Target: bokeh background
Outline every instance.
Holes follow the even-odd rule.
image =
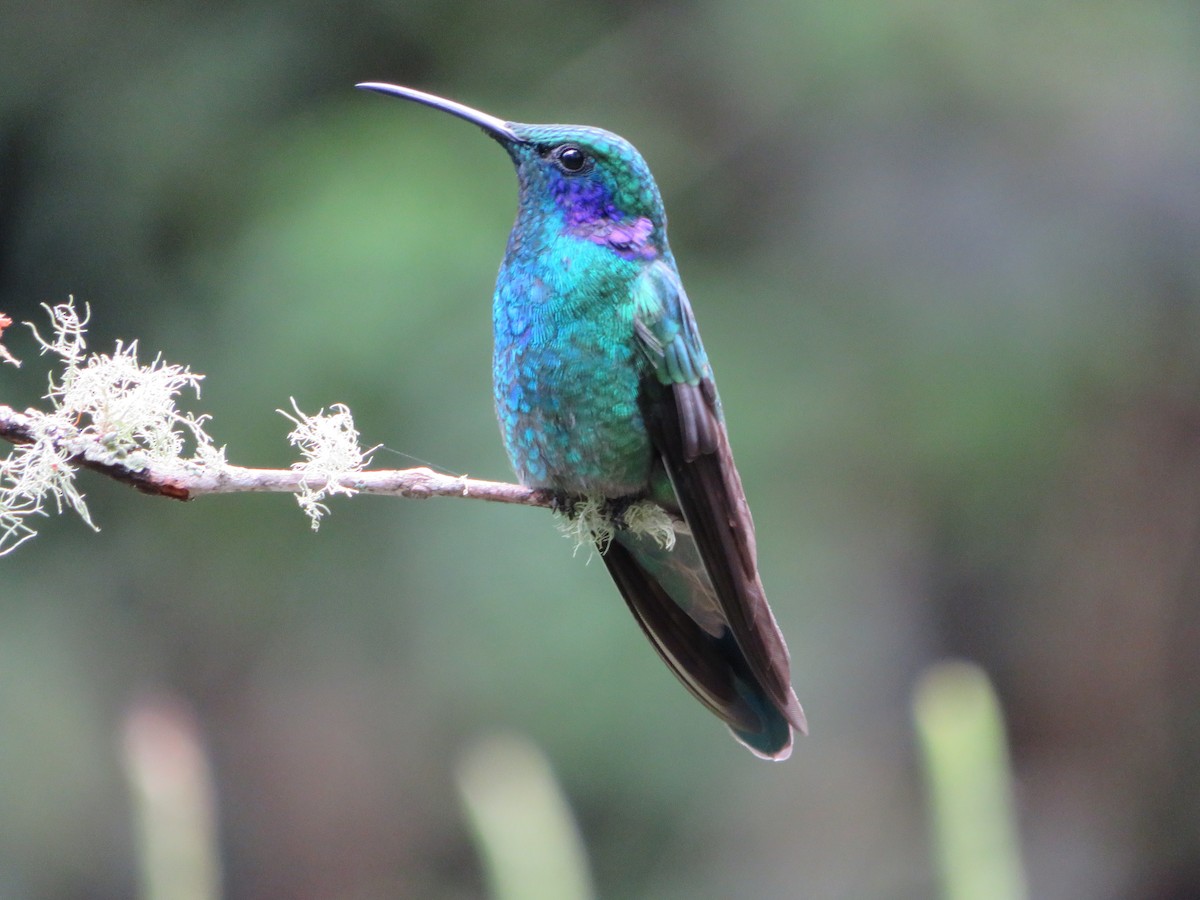
[[[508,478],[490,403],[490,291],[516,203],[506,156],[463,121],[351,89],[356,80],[387,80],[432,90],[514,120],[600,124],[633,139],[651,164],[666,200],[675,252],[713,359],[759,535],[760,562],[813,730],[786,765],[763,765],[737,746],[656,660],[598,563],[575,554],[543,511],[455,501],[341,500],[316,536],[287,496],[228,497],[178,505],[84,476],[98,535],[70,516],[45,520],[42,535],[0,563],[0,897],[125,898],[139,889],[136,828],[120,737],[132,713],[163,703],[194,724],[211,766],[224,893],[231,898],[479,897],[487,888],[454,782],[459,761],[482,736],[515,732],[544,751],[577,818],[600,897],[930,898],[937,890],[911,706],[912,686],[931,662],[965,656],[991,673],[1009,725],[1021,839],[1033,898],[1165,900],[1200,897],[1200,11],[1191,3],[809,0],[618,3],[263,0],[255,4],[46,0],[0,8],[0,310],[27,320],[71,294],[92,306],[94,349],[124,338],[207,375],[199,402],[234,463],[283,467],[293,459],[278,407],[348,403],[382,467],[427,461],[449,472]],[[5,335],[25,368],[0,367],[0,401],[24,408],[44,390],[45,374],[26,333]]]

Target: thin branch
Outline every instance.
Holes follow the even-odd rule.
[[[68,451],[67,463],[91,470],[134,487],[144,493],[184,501],[207,495],[253,492],[300,493],[306,489],[305,473],[289,469],[256,469],[225,464],[218,467],[181,463],[171,464],[114,458],[111,451],[99,440],[72,434],[54,438],[55,446]],[[446,475],[421,467],[401,470],[373,470],[353,472],[333,479],[339,487],[358,493],[416,498],[439,497],[459,497],[535,507],[554,507],[555,499],[551,492],[513,484]],[[0,404],[0,438],[15,444],[30,443],[36,439],[32,417]]]

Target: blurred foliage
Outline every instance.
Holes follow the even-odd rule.
[[[531,742],[508,735],[487,736],[468,749],[457,765],[456,776],[460,797],[488,875],[489,895],[497,900],[590,900],[594,897],[585,851],[575,822],[547,760]]]
[[[1013,780],[1003,719],[990,681],[980,667],[959,661],[937,662],[922,674],[914,691],[913,718],[921,749],[930,810],[930,830],[941,879],[941,896],[946,900],[1028,900],[1013,801]]]
[[[200,404],[236,463],[286,465],[288,424],[273,410],[347,402],[381,466],[419,459],[482,478],[508,476],[490,408],[489,295],[515,204],[506,158],[461,121],[351,90],[364,78],[412,84],[517,120],[597,123],[632,138],[653,166],[668,205],[674,248],[715,365],[759,535],[760,560],[813,730],[786,765],[762,765],[736,746],[654,658],[600,566],[573,556],[543,513],[454,502],[340,501],[317,537],[286,497],[221,498],[180,507],[90,478],[86,487],[101,534],[61,518],[0,569],[0,897],[130,897],[137,879],[133,818],[120,767],[120,723],[148,692],[189,706],[212,757],[225,889],[229,897],[480,897],[485,882],[454,794],[454,760],[483,732],[525,734],[546,752],[579,819],[601,897],[926,898],[936,889],[907,700],[917,672],[945,654],[974,658],[994,676],[1010,727],[1032,897],[1167,900],[1200,894],[1200,672],[1193,663],[1200,627],[1200,253],[1200,14],[1192,4],[946,2],[444,3],[43,2],[0,9],[0,310],[25,320],[71,293],[92,305],[94,347],[129,338],[208,375]],[[35,402],[45,377],[15,330],[7,341],[28,365],[0,371],[0,399],[19,407]]]

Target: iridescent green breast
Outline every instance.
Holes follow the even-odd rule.
[[[648,483],[652,459],[651,448],[638,406],[638,392],[645,361],[635,342],[631,286],[640,268],[592,242],[576,238],[538,235],[533,242],[553,241],[554,247],[511,246],[498,280],[493,311],[495,336],[494,391],[497,413],[507,452],[520,481],[530,486],[613,497],[643,493]],[[540,264],[548,250],[556,265],[550,270]]]

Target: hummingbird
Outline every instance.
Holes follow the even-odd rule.
[[[790,683],[790,657],[759,578],[753,522],[732,453],[713,374],[667,238],[667,222],[659,189],[642,155],[623,137],[592,126],[512,123],[449,99],[397,85],[367,81],[356,87],[420,103],[475,124],[504,148],[516,168],[519,206],[498,276],[493,301],[495,406],[506,451],[520,483],[560,497],[560,509],[573,497],[601,504],[614,527],[593,534],[604,562],[632,614],[663,661],[697,699],[727,725],[736,739],[761,758],[783,760],[791,754],[793,730],[807,734],[806,718]],[[650,504],[671,518],[674,534],[669,541],[629,526],[627,510]]]

